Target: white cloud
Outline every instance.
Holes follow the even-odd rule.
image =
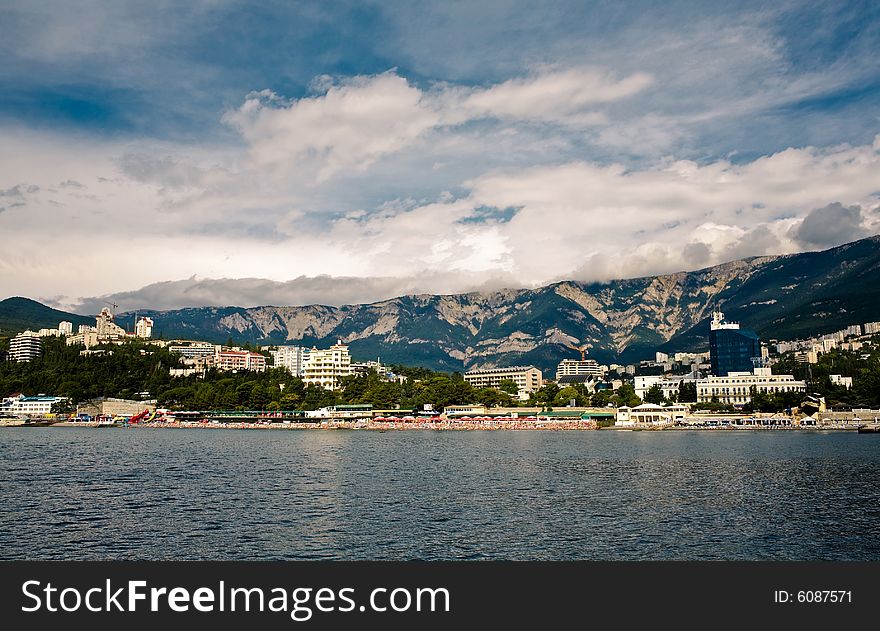
[[[427,132],[484,118],[492,118],[510,122],[550,122],[573,126],[591,126],[606,123],[606,117],[598,106],[632,96],[649,85],[652,79],[641,72],[619,79],[608,73],[588,68],[553,69],[544,67],[526,76],[486,87],[474,88],[437,84],[426,90],[418,88],[392,70],[376,76],[359,76],[335,83],[323,76],[312,86],[325,92],[289,101],[268,90],[252,93],[239,108],[225,114],[224,120],[238,130],[247,144],[249,154],[259,168],[272,169],[284,177],[302,180],[303,173],[321,183],[340,173],[365,170],[381,158],[398,152],[424,139]]]
[[[250,95],[240,108],[226,115],[226,120],[238,129],[248,144],[249,152],[259,166],[277,168],[290,175],[316,164],[315,176],[320,183],[344,169],[365,169],[382,156],[398,151],[412,142],[421,134],[439,123],[439,116],[424,99],[424,94],[395,73],[390,71],[377,76],[353,78],[339,85],[332,86],[322,95],[285,102],[272,92],[266,91]]]

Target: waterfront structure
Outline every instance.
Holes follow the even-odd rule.
[[[101,415],[130,417],[141,413],[145,410],[152,412],[156,409],[157,401],[153,399],[145,400],[139,400],[105,397],[98,398],[86,401],[77,405],[77,415],[86,415],[94,417]]]
[[[581,360],[569,359],[564,359],[557,365],[556,376],[556,381],[559,382],[563,376],[600,376],[602,373],[601,367],[595,359],[585,359]]]
[[[759,338],[754,331],[740,328],[739,323],[725,321],[723,312],[715,311],[712,315],[709,338],[711,372],[714,376],[724,377],[733,372],[741,372],[750,371],[760,365],[762,361],[762,352]]]
[[[41,395],[37,396],[26,396],[20,393],[4,398],[0,406],[0,412],[16,415],[33,416],[44,416],[50,414],[52,409],[53,404],[67,400],[63,397]]]
[[[615,426],[628,426],[640,424],[670,424],[679,419],[685,418],[688,414],[687,406],[679,404],[662,405],[650,403],[645,403],[634,407],[622,406],[617,409],[615,415]]]
[[[245,370],[257,372],[264,372],[266,369],[266,359],[263,355],[249,351],[239,350],[218,350],[215,355],[215,365],[218,370],[227,371],[232,371]]]
[[[302,379],[304,383],[318,385],[325,389],[334,390],[340,388],[340,378],[351,375],[351,360],[347,345],[342,344],[340,339],[328,349],[318,349],[314,347],[308,351],[308,356],[303,359],[302,368]]]
[[[449,405],[444,408],[444,414],[448,416],[451,415],[468,415],[481,416],[486,414],[487,410],[485,405],[479,404],[474,404],[470,405]]]
[[[759,392],[771,393],[794,392],[806,392],[806,385],[804,381],[797,380],[791,375],[773,375],[769,368],[757,368],[752,372],[732,372],[725,376],[712,376],[696,381],[698,403],[715,401],[726,404],[735,405],[743,405],[751,401],[751,388],[754,387]]]
[[[464,374],[465,381],[478,388],[498,388],[503,381],[511,380],[518,386],[518,397],[522,400],[527,400],[529,394],[540,389],[542,385],[542,372],[534,366],[513,366],[509,367],[472,370]]]
[[[42,342],[38,333],[31,331],[26,331],[13,337],[10,341],[8,357],[9,361],[26,362],[31,361],[40,357],[42,352]]]
[[[309,355],[309,349],[304,347],[296,346],[281,346],[271,352],[274,367],[286,368],[292,375],[300,377],[303,373],[303,364]]]
[[[153,323],[154,325],[152,318],[148,317],[140,317],[135,324],[135,334],[137,338],[148,339],[152,337]]]
[[[67,336],[72,335],[73,329],[73,323],[68,321],[61,321],[58,326],[58,330],[59,330],[61,334]]]

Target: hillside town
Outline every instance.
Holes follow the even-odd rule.
[[[834,426],[851,427],[880,420],[880,411],[867,408],[833,409],[820,394],[809,392],[806,380],[775,370],[784,356],[809,367],[834,350],[861,354],[865,360],[877,346],[880,322],[857,323],[835,332],[801,340],[763,342],[755,332],[727,320],[718,309],[711,318],[707,352],[656,352],[654,359],[634,364],[601,364],[586,355],[586,348],[573,347],[581,356],[560,360],[552,378],[533,365],[474,368],[463,373],[460,378],[485,400],[427,401],[417,410],[379,409],[362,402],[299,410],[272,409],[260,410],[179,410],[163,407],[148,389],[138,393],[138,398],[101,397],[97,400],[73,401],[69,396],[40,393],[7,393],[0,406],[6,424],[36,419],[81,422],[100,418],[114,421],[205,422],[209,419],[223,424],[267,421],[284,425],[317,420],[350,423],[402,422],[455,423],[457,427],[535,426],[550,422],[554,428],[592,428],[601,425],[621,428],[676,427]],[[305,387],[336,394],[347,390],[353,379],[372,377],[384,383],[403,384],[416,377],[382,364],[380,360],[354,361],[342,339],[326,348],[287,345],[258,347],[215,344],[198,340],[153,339],[154,321],[148,317],[134,318],[132,332],[118,325],[111,310],[105,307],[96,317],[95,326],[59,322],[58,327],[24,331],[10,339],[7,361],[25,364],[42,358],[45,338],[59,338],[81,357],[112,356],[115,349],[138,342],[140,355],[150,354],[149,347],[164,349],[176,364],[167,367],[169,379],[207,380],[211,375],[243,375],[276,370],[295,378]],[[831,385],[850,390],[854,377],[842,372],[828,375]]]

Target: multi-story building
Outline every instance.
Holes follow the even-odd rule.
[[[60,330],[56,328],[41,328],[38,332],[39,337],[60,337],[62,334]]]
[[[844,337],[858,337],[862,335],[862,329],[861,325],[855,324],[857,325],[851,325],[843,330]]]
[[[853,377],[846,377],[839,374],[830,374],[829,377],[830,381],[833,385],[837,385],[842,386],[848,389],[851,389],[853,385]]]
[[[61,321],[58,326],[58,330],[59,330],[61,334],[67,336],[72,335],[73,329],[73,323],[68,321]]]
[[[303,363],[308,357],[310,352],[308,348],[297,346],[280,346],[275,350],[270,352],[273,358],[273,365],[276,367],[284,368],[290,372],[293,376],[302,376],[303,372]]]
[[[124,329],[113,322],[114,317],[110,309],[104,307],[96,318],[96,331],[99,337],[106,338],[124,338],[126,334]]]
[[[756,333],[747,329],[741,329],[738,323],[725,321],[723,312],[715,311],[712,316],[709,339],[711,371],[713,375],[723,377],[732,372],[748,372],[761,365],[762,359],[760,340]]]
[[[148,339],[152,337],[153,321],[151,317],[142,317],[137,320],[135,327],[135,334],[137,338]]]
[[[307,384],[315,384],[327,389],[334,390],[340,388],[340,378],[351,375],[351,360],[347,345],[342,344],[340,339],[336,344],[327,349],[318,349],[313,347],[303,359],[302,366],[302,380]]]
[[[229,371],[235,371],[244,370],[258,372],[262,372],[266,370],[266,359],[263,355],[249,351],[239,350],[218,350],[215,356],[215,365],[218,370]]]
[[[865,335],[871,335],[880,334],[880,322],[872,322],[864,324],[863,330]]]
[[[542,384],[542,372],[534,366],[514,366],[510,367],[472,370],[464,374],[465,381],[478,388],[498,388],[503,381],[512,380],[517,386],[519,398],[525,400],[529,394],[541,388]]]
[[[602,373],[601,367],[596,360],[592,359],[575,360],[573,359],[563,359],[559,364],[556,371],[556,381],[558,382],[563,376],[583,376],[585,375],[600,376]]]
[[[645,396],[650,389],[655,385],[659,387],[664,397],[671,400],[678,395],[681,383],[692,383],[696,381],[691,375],[683,377],[643,376],[638,376],[634,377],[634,389],[637,396],[644,400]]]
[[[66,400],[64,397],[47,396],[43,395],[35,396],[26,396],[19,393],[6,398],[0,403],[0,411],[14,415],[37,416],[44,416],[51,413],[53,404]]]
[[[772,375],[770,368],[757,368],[752,372],[732,372],[724,376],[712,376],[696,381],[698,402],[708,402],[716,400],[720,403],[735,405],[742,405],[751,402],[751,388],[755,387],[758,392],[772,393],[789,392],[806,392],[806,385],[804,381],[797,380],[791,375]]]
[[[193,342],[189,344],[174,344],[167,347],[169,351],[180,354],[183,358],[188,359],[203,357],[214,356],[218,349],[217,345],[204,342]]]
[[[39,358],[42,352],[42,342],[38,333],[30,331],[26,331],[17,335],[10,340],[8,358],[11,361],[26,362]]]

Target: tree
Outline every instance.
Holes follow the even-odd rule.
[[[649,403],[659,404],[663,404],[666,400],[663,394],[661,387],[655,383],[648,390],[645,394],[644,398],[644,402]]]
[[[569,386],[559,391],[553,401],[553,404],[559,406],[568,406],[570,402],[573,398],[576,405],[581,406],[586,405],[589,399],[586,395],[577,388],[573,386]]]
[[[619,406],[623,406],[634,407],[638,405],[643,401],[635,394],[634,385],[627,383],[619,387],[611,399],[611,402],[615,403]]]
[[[678,402],[697,402],[697,394],[696,383],[691,381],[692,382],[681,382],[679,385]]]
[[[504,379],[499,384],[498,389],[509,394],[513,396],[517,395],[519,389],[517,385],[514,380],[508,379]]]

